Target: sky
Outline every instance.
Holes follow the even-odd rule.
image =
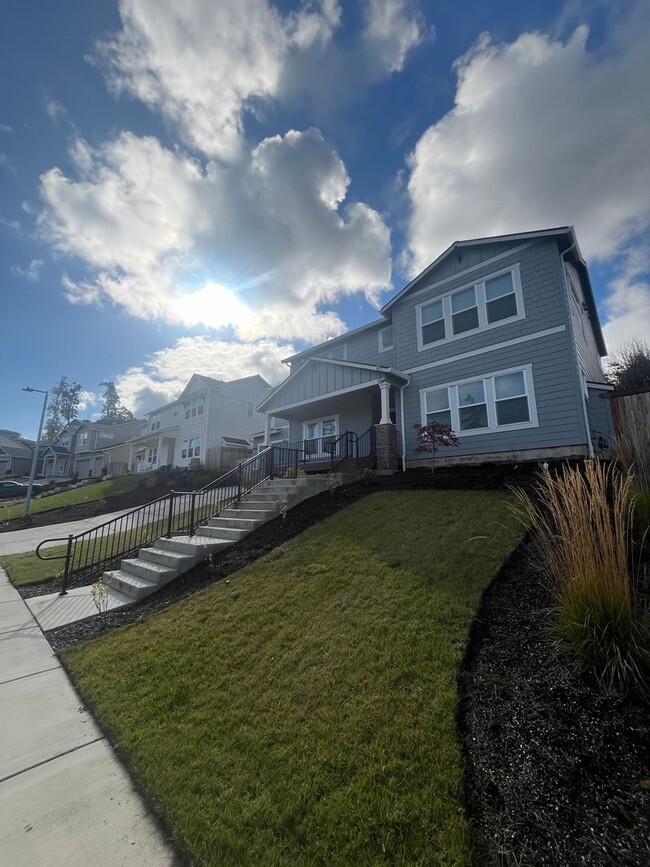
[[[472,0],[448,3],[419,0],[316,0],[277,2],[269,0],[4,0],[0,48],[0,426],[36,436],[41,400],[21,387],[49,389],[63,374],[83,385],[80,417],[97,418],[101,380],[114,380],[124,403],[138,415],[176,397],[193,372],[229,379],[258,372],[274,385],[287,375],[282,358],[377,318],[379,307],[455,240],[573,224],[590,270],[609,352],[633,337],[650,337],[650,4],[633,0]]]

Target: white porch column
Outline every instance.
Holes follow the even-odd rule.
[[[162,435],[158,435],[158,440],[157,452],[156,469],[163,464],[161,464],[162,450],[164,438]]]
[[[132,472],[132,462],[133,444],[130,444],[129,449],[128,461],[127,468],[127,472],[130,473]]]
[[[264,444],[263,442],[264,447],[268,447],[271,443],[271,423],[272,417],[269,413],[265,413],[265,423]]]
[[[381,415],[380,424],[391,424],[390,411],[390,399],[389,395],[390,391],[390,383],[385,379],[381,379],[378,383],[381,393]]]

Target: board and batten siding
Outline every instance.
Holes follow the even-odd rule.
[[[423,422],[421,415],[420,389],[431,388],[471,377],[479,378],[506,369],[531,364],[538,421],[538,427],[491,432],[464,437],[460,434],[461,446],[441,451],[440,456],[459,457],[468,455],[581,445],[586,442],[584,418],[572,377],[567,373],[571,368],[571,350],[567,332],[560,332],[531,342],[493,351],[482,355],[412,374],[410,387],[405,390],[405,418],[406,456],[408,460],[416,460],[414,424]]]
[[[598,440],[600,436],[604,436],[610,443],[614,435],[614,429],[611,411],[611,404],[610,400],[601,398],[602,389],[594,388],[588,388],[588,395],[587,408],[589,421],[593,439],[594,448],[598,448]]]
[[[306,366],[304,370],[300,371],[292,382],[287,385],[280,394],[270,400],[265,410],[270,413],[285,406],[326,396],[331,393],[372,381],[377,378],[377,373],[366,369],[315,361]]]

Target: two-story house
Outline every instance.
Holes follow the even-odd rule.
[[[17,432],[5,429],[1,429],[0,434],[0,476],[29,474],[31,466],[34,444],[26,440]]]
[[[109,471],[112,457],[109,450],[124,444],[141,431],[144,421],[138,418],[130,421],[111,425],[103,423],[80,420],[74,420],[63,431],[55,442],[43,447],[43,475],[48,476],[76,476],[80,478],[99,478]],[[115,456],[113,455],[114,472],[118,471],[115,465]]]
[[[227,469],[235,462],[251,452],[250,436],[264,424],[265,417],[254,408],[270,392],[270,386],[259,374],[230,381],[225,381],[194,373],[179,397],[147,414],[146,430],[131,442],[129,464],[131,472],[148,472],[163,467],[188,467],[197,463],[213,469]]]
[[[415,425],[435,420],[455,430],[461,445],[438,455],[441,462],[466,462],[545,459],[592,455],[596,438],[612,433],[608,402],[598,397],[606,388],[600,358],[607,354],[589,276],[572,227],[455,242],[385,305],[378,320],[286,359],[291,374],[257,407],[267,415],[267,435],[272,417],[289,421],[290,439],[314,457],[326,456],[328,445],[347,430],[357,438],[373,427],[376,435],[378,469],[394,469],[399,455],[403,467],[426,462],[416,451]]]

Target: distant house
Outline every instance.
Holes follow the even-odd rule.
[[[271,418],[268,442],[266,442],[266,434],[264,430],[255,432],[251,437],[251,442],[256,453],[266,445],[277,445],[288,444],[289,441],[290,429],[289,423],[281,419]]]
[[[23,439],[18,432],[2,429],[0,433],[0,476],[9,475],[23,475],[30,473],[34,444]]]
[[[69,424],[56,441],[43,447],[43,475],[50,476],[89,478],[98,478],[108,473],[112,458],[113,466],[112,473],[123,472],[126,468],[126,460],[121,467],[115,466],[115,458],[109,450],[122,445],[142,431],[144,420],[135,420],[113,425],[97,422],[75,420]]]
[[[606,351],[589,275],[572,226],[455,242],[381,309],[382,318],[288,358],[291,373],[257,408],[267,414],[265,443],[270,441],[271,425],[284,418],[290,426],[290,442],[314,459],[327,459],[341,441],[351,450],[376,439],[377,467],[387,470],[426,463],[416,451],[415,425],[436,421],[455,430],[461,446],[440,453],[439,461],[450,462],[537,460],[591,455],[613,430],[609,402],[598,397],[607,388],[600,360]]]
[[[254,409],[270,392],[270,386],[259,374],[230,381],[225,381],[194,373],[177,399],[148,413],[145,430],[130,442],[128,464],[131,472],[148,472],[164,467],[186,467],[202,465],[215,470],[225,470],[252,453],[250,436],[263,425],[265,416]]]

